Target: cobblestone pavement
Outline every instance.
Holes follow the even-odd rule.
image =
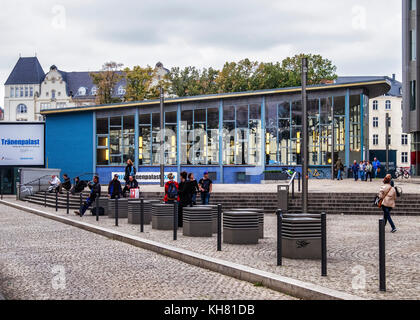
[[[121,219],[119,228],[114,226],[114,220],[106,217],[101,217],[98,223],[92,215],[81,218],[70,214],[70,218],[105,227],[159,242],[172,245],[199,253],[300,280],[309,282],[367,298],[376,299],[420,299],[420,217],[410,217],[400,216],[393,218],[399,230],[396,234],[387,233],[390,231],[388,224],[386,237],[387,267],[387,293],[379,293],[378,267],[378,220],[382,217],[378,214],[377,216],[348,216],[336,215],[328,217],[328,278],[321,277],[320,261],[306,261],[284,259],[284,267],[276,267],[276,216],[266,215],[265,224],[265,239],[260,241],[258,245],[251,246],[223,245],[223,252],[216,252],[216,237],[210,238],[194,238],[184,237],[180,230],[177,242],[172,241],[172,231],[162,231],[152,230],[150,226],[145,226],[145,233],[141,235],[139,226],[128,225],[127,219]],[[18,203],[52,213],[56,213],[54,209],[23,202]],[[67,216],[63,210],[57,214]]]
[[[35,299],[39,300],[54,299],[166,299],[196,300],[219,299],[280,300],[293,298],[269,289],[255,286],[251,284],[196,267],[144,250],[99,236],[85,231],[1,205],[0,206],[0,289],[7,299]]]
[[[310,179],[308,186],[309,192],[314,193],[377,193],[382,184],[382,179],[376,179],[372,182],[367,182],[361,181],[355,182],[351,179],[347,179],[342,181],[322,180]],[[256,193],[277,192],[277,184],[271,184],[241,185],[215,184],[213,189],[215,193],[233,193],[250,192],[251,190]],[[413,181],[397,179],[395,180],[396,184],[402,187],[404,193],[411,194],[420,192],[420,186],[419,182],[415,183]],[[144,192],[159,192],[164,190],[158,185],[142,185],[140,189]],[[103,192],[107,192],[105,188]],[[296,192],[297,190],[297,184],[296,186]]]

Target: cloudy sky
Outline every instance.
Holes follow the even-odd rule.
[[[1,0],[0,19],[0,82],[4,84],[19,56],[32,56],[36,53],[45,71],[53,64],[66,71],[91,71],[100,69],[103,63],[110,60],[122,63],[126,66],[141,65],[153,65],[160,60],[166,67],[191,65],[221,68],[224,62],[248,58],[260,61],[278,61],[288,56],[303,52],[320,54],[337,64],[339,75],[390,75],[395,72],[401,80],[401,1],[397,0],[317,0],[214,0],[210,1],[196,0],[68,0],[19,0],[9,1]],[[0,85],[0,105],[3,105],[4,88]]]

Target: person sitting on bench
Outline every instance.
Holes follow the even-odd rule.
[[[79,217],[83,217],[88,208],[95,202],[95,200],[101,196],[101,186],[99,183],[99,178],[98,176],[94,176],[93,181],[88,184],[88,186],[91,190],[89,196],[85,202],[81,207],[79,211],[75,211],[75,214],[81,216]]]
[[[129,179],[125,186],[123,190],[123,197],[127,197],[127,192],[128,194],[128,198],[130,195],[130,190],[132,189],[136,189],[140,186],[139,185],[137,181],[133,176],[129,176]]]
[[[82,193],[87,186],[87,185],[86,181],[80,180],[79,176],[74,179],[74,185],[72,189],[71,190],[71,194],[74,195],[77,193]]]
[[[70,191],[72,186],[71,183],[71,181],[67,174],[64,174],[63,176],[63,180],[64,180],[62,184],[62,189],[63,187],[66,191]]]
[[[53,175],[51,180],[49,181],[50,187],[48,189],[49,192],[52,193],[56,193],[60,192],[61,194],[61,182],[59,178],[55,175]]]

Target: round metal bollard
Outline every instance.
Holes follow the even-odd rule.
[[[123,199],[118,199],[118,218],[121,219],[128,218],[128,199],[121,198]],[[115,206],[116,200],[114,199],[108,199],[108,218],[116,219],[115,212]]]
[[[190,237],[212,237],[213,233],[213,210],[211,207],[207,207],[184,207],[183,226],[183,235]]]
[[[160,204],[154,203],[156,204],[152,204],[152,229],[159,230],[173,230],[174,214],[174,208],[173,204]]]
[[[231,211],[223,213],[223,242],[229,244],[258,244],[259,236],[259,214],[255,212],[246,212]]]
[[[255,212],[259,214],[259,239],[264,239],[264,209],[250,208],[240,208],[236,209],[232,209],[231,211],[244,212]]]

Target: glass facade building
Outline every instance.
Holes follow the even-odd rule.
[[[218,183],[260,183],[264,178],[264,171],[275,171],[290,167],[301,172],[302,158],[302,109],[300,88],[274,90],[171,99],[165,102],[164,131],[165,140],[161,143],[159,105],[158,101],[151,101],[65,110],[56,110],[46,111],[47,121],[56,118],[47,116],[49,113],[72,112],[91,112],[93,119],[93,138],[95,142],[93,156],[94,170],[108,181],[114,172],[122,172],[128,159],[133,160],[139,172],[158,173],[160,161],[161,144],[164,150],[164,162],[168,172],[189,171],[200,177],[205,170],[211,172],[213,179]],[[309,166],[323,172],[325,177],[331,177],[331,167],[340,157],[347,166],[355,160],[363,160],[368,156],[367,143],[367,105],[369,97],[386,93],[389,89],[389,84],[385,80],[373,82],[317,86],[308,88],[309,146]]]

